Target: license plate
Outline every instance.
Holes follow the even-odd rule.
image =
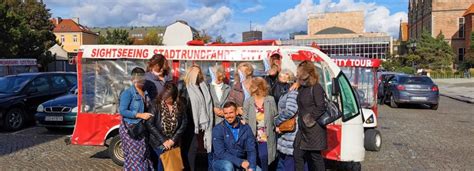
[[[63,121],[63,116],[46,116],[45,119],[45,121]]]
[[[416,100],[423,101],[427,100],[427,97],[411,97],[412,100]]]

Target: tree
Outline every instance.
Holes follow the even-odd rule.
[[[465,55],[464,61],[460,64],[460,70],[466,70],[470,68],[474,67],[474,32],[471,32],[470,37],[470,46]]]
[[[437,70],[441,69],[442,70],[448,70],[453,62],[454,57],[454,53],[448,42],[444,40],[444,36],[441,32],[436,38],[433,38],[429,32],[423,31],[420,39],[417,43],[415,54],[409,59],[422,68],[428,68]]]
[[[56,38],[52,31],[54,29],[54,25],[49,19],[51,15],[45,5],[35,0],[27,0],[23,1],[13,0],[7,0],[0,2],[0,48],[0,53],[2,58],[35,58],[41,66],[40,70],[46,70],[47,64],[54,60],[54,56],[47,51],[56,43]]]
[[[99,38],[98,43],[101,44],[113,44],[126,45],[130,45],[133,43],[133,39],[129,37],[129,33],[127,30],[119,29],[115,29],[111,32],[108,30],[107,30],[105,35],[100,35]]]
[[[216,43],[226,43],[224,38],[220,35],[216,37],[214,41]]]
[[[144,38],[144,44],[149,45],[162,45],[163,38],[161,37],[163,36],[159,36],[157,30],[152,30],[147,33],[147,34]]]
[[[205,30],[203,30],[196,36],[195,40],[200,40],[204,42],[205,43],[209,43],[212,39],[212,37],[208,34],[207,34]]]

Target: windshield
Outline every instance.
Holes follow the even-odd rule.
[[[376,102],[375,99],[375,70],[374,68],[352,67],[340,67],[343,72],[349,80],[351,84],[351,85],[355,90],[359,97],[360,105],[366,108],[370,108],[374,106]]]
[[[400,83],[403,84],[433,84],[433,83],[430,78],[426,77],[401,77],[400,79]]]
[[[6,77],[0,78],[0,93],[8,93],[17,92],[21,90],[25,85],[32,77],[33,76],[9,76],[11,77]]]

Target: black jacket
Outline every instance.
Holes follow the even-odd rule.
[[[273,85],[270,90],[270,95],[274,97],[276,104],[278,104],[280,98],[287,93],[291,85],[288,83],[284,83],[277,81],[273,84]]]
[[[155,116],[148,119],[145,123],[146,126],[149,133],[149,143],[152,148],[157,148],[163,144],[163,142],[169,139],[173,140],[176,144],[178,144],[186,128],[188,120],[186,116],[186,114],[184,110],[182,110],[182,106],[178,106],[177,110],[179,110],[178,113],[178,123],[176,128],[172,137],[166,137],[162,132],[162,127],[161,123],[162,120],[160,111],[159,111],[156,103],[155,102],[151,105],[149,105],[149,110],[147,110]]]
[[[322,86],[318,83],[311,88],[310,86],[304,86],[300,87],[297,99],[299,116],[301,116],[309,114],[314,116],[312,118],[318,119],[326,110],[326,105],[324,99],[324,90]],[[318,124],[312,127],[307,127],[304,123],[302,119],[304,117],[298,117],[298,122],[299,130],[297,133],[294,144],[294,148],[298,148],[302,150],[316,150],[318,151],[327,149],[326,127],[322,127]]]

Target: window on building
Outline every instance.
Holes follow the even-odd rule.
[[[65,42],[65,36],[63,35],[59,36],[61,37],[61,42]]]
[[[464,17],[460,17],[459,20],[459,27],[458,34],[459,38],[464,38],[465,36],[465,27],[464,29],[465,25],[465,19]]]
[[[466,48],[459,48],[458,51],[458,61],[460,62],[464,61],[465,49]]]
[[[77,42],[77,35],[73,35],[73,42]]]

